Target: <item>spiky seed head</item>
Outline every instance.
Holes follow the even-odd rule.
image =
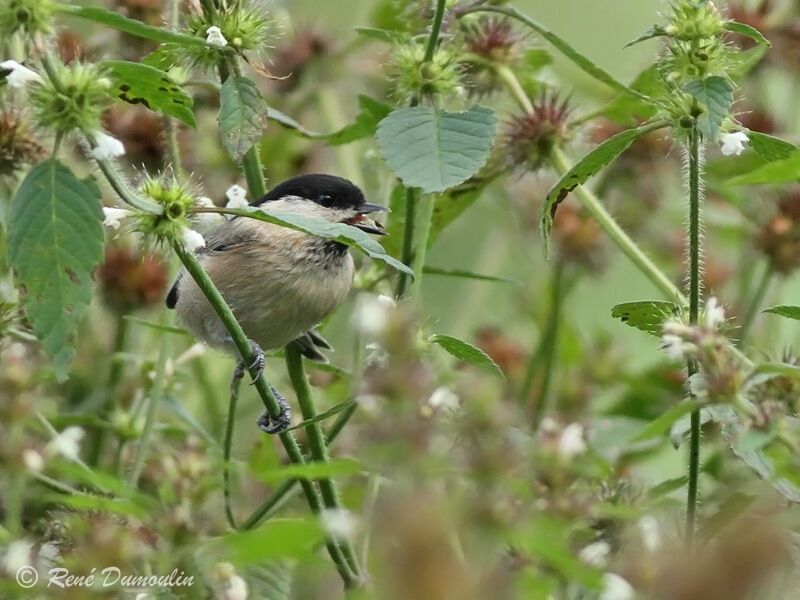
[[[553,149],[568,140],[570,136],[569,123],[571,112],[568,99],[561,99],[557,93],[544,92],[534,100],[532,111],[514,116],[506,123],[501,142],[502,149],[510,165],[532,171],[541,168],[550,157]]]

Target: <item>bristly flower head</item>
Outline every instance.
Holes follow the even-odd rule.
[[[506,125],[502,138],[502,145],[504,154],[511,165],[533,171],[539,169],[549,159],[554,148],[562,144],[569,139],[569,121],[571,114],[568,99],[561,100],[557,93],[544,92],[533,101],[533,110],[525,114],[513,116]]]
[[[53,16],[55,3],[50,0],[6,0],[0,4],[0,37],[7,39],[14,33],[18,31],[24,32],[28,38],[36,34],[52,34]]]
[[[522,38],[516,33],[510,19],[481,15],[474,18],[465,17],[459,21],[462,26],[462,35],[465,48],[466,78],[470,91],[479,94],[487,94],[501,87],[497,69],[511,67],[519,57]]]
[[[434,52],[431,62],[425,62],[425,48],[419,43],[413,41],[409,43],[395,46],[392,58],[392,66],[391,71],[395,84],[395,95],[399,101],[405,102],[425,96],[429,97],[438,96],[445,96],[462,93],[462,73],[456,55],[446,48],[441,47]]]
[[[33,164],[46,157],[46,151],[18,113],[3,110],[0,114],[0,175],[9,175],[27,164]]]
[[[168,242],[179,241],[191,252],[205,244],[200,234],[191,229],[191,223],[189,219],[189,211],[196,201],[195,195],[190,192],[186,183],[180,180],[170,172],[166,172],[157,178],[148,176],[140,186],[139,193],[162,206],[163,214],[141,213],[136,213],[137,221],[136,229],[146,235],[151,235],[161,242]]]

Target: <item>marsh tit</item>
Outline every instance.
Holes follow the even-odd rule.
[[[315,331],[314,327],[333,312],[349,293],[354,277],[354,264],[347,245],[251,218],[233,217],[206,235],[206,245],[197,251],[198,259],[228,304],[250,340],[257,359],[254,365],[261,372],[264,366],[264,350],[277,349],[293,342],[306,357],[324,361],[321,349],[330,349],[329,344]],[[367,215],[387,209],[378,205],[367,203],[361,190],[347,179],[327,174],[309,174],[290,179],[278,185],[262,198],[251,202],[251,206],[268,207],[270,211],[315,217],[331,222],[349,224],[371,234],[385,235],[383,227]],[[233,340],[202,292],[192,278],[181,270],[166,299],[167,306],[176,310],[180,321],[192,332],[211,346],[239,356]],[[268,433],[279,433],[290,425],[290,411],[287,401],[273,390],[282,410],[280,417],[272,420],[266,412],[259,420],[259,427]],[[244,375],[245,365],[241,359],[234,373],[234,383]]]

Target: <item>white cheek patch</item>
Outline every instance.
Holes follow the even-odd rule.
[[[330,222],[343,222],[356,216],[356,212],[352,209],[337,209],[324,207],[317,203],[302,197],[294,196],[287,196],[276,200],[264,203],[261,207],[269,210],[269,211],[290,213],[300,215],[320,218]]]

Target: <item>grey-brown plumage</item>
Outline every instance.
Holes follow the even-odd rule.
[[[225,222],[206,236],[206,247],[197,252],[198,259],[230,306],[248,337],[265,350],[280,348],[295,340],[307,356],[318,358],[322,356],[317,348],[328,346],[312,329],[330,314],[347,297],[353,281],[354,267],[352,259],[345,245],[253,219],[239,217]],[[346,222],[373,233],[383,233],[382,229],[364,215],[382,207],[365,203],[363,195],[355,185],[344,179],[327,175],[304,175],[282,183],[253,205],[269,204],[271,210],[316,216],[334,222]],[[177,311],[180,322],[210,345],[237,354],[229,335],[196,283],[187,275],[181,272],[167,299],[167,305]]]

